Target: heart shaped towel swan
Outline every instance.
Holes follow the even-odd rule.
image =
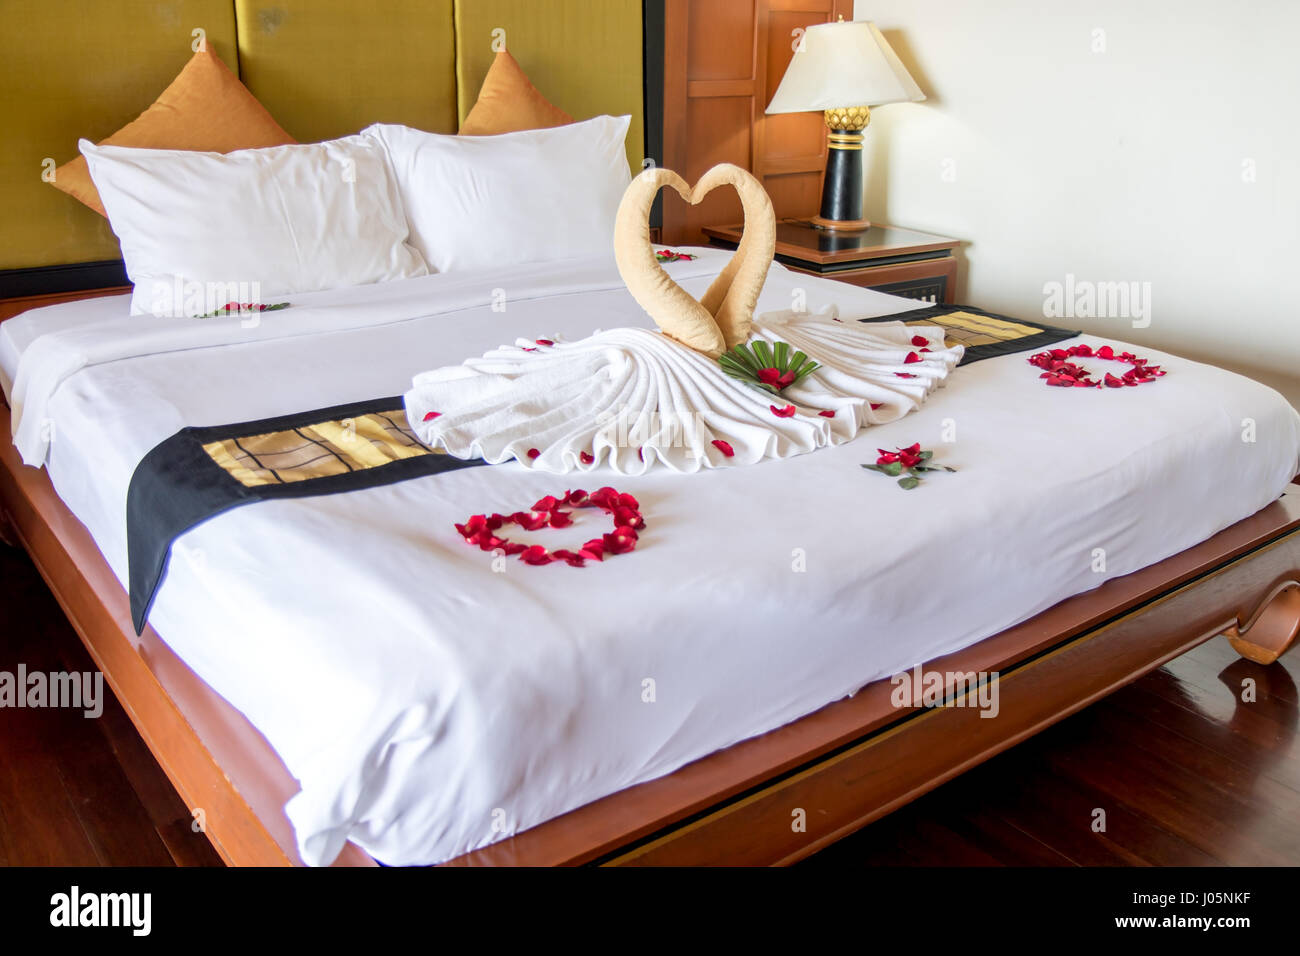
[[[713,166],[691,189],[676,172],[658,168],[645,171],[633,180],[621,201],[615,225],[614,250],[619,272],[632,295],[668,337],[713,358],[748,339],[757,300],[774,256],[775,218],[771,200],[761,185],[750,173],[730,163]],[[698,302],[664,272],[650,243],[648,218],[655,197],[663,186],[671,186],[683,199],[695,206],[712,190],[723,185],[733,185],[740,197],[745,219],[741,240],[733,257]]]
[[[754,311],[773,257],[775,229],[771,203],[758,181],[738,166],[714,166],[692,189],[674,172],[654,168],[635,178],[624,195],[615,230],[616,260],[629,291],[662,329],[620,328],[599,332],[575,342],[521,340],[460,364],[419,374],[405,397],[406,415],[421,441],[459,458],[480,457],[493,464],[512,460],[554,474],[608,467],[619,474],[642,474],[658,463],[680,473],[787,457],[852,440],[863,426],[894,421],[915,408],[945,379],[964,353],[960,346],[945,348],[942,328],[840,321],[833,309],[825,313],[771,312],[754,319]],[[661,269],[649,240],[647,216],[655,194],[666,184],[692,204],[724,183],[736,186],[746,213],[746,227],[737,251],[698,302]],[[821,366],[777,395],[727,376],[716,359],[728,347],[757,340],[788,343]],[[928,340],[924,351],[912,341],[917,334]]]

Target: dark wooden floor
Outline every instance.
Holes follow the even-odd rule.
[[[1215,640],[806,861],[803,866],[958,865],[1300,865],[1300,747],[1297,736],[1299,653],[1268,669],[1239,660],[1223,640]],[[204,836],[193,832],[187,811],[108,689],[104,714],[98,721],[67,710],[0,710],[0,864],[220,865]],[[20,661],[30,670],[92,670],[91,661],[24,553],[0,544],[0,670],[12,672]],[[1257,701],[1238,702],[1245,678],[1256,681]],[[1096,810],[1105,811],[1105,832],[1093,830]]]

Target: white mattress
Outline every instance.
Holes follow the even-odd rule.
[[[1168,376],[1137,388],[1087,391],[1044,387],[1023,353],[962,366],[922,409],[846,444],[788,460],[682,476],[666,471],[608,482],[639,497],[647,526],[635,553],[581,569],[510,562],[500,574],[451,527],[474,513],[517,510],[577,483],[510,465],[469,469],[350,494],[254,504],[222,515],[181,538],[150,618],[163,640],[262,731],[303,786],[287,807],[305,861],[327,864],[349,838],[386,863],[432,863],[448,859],[809,713],[873,681],[980,640],[1071,596],[1181,551],[1270,503],[1300,469],[1300,417],[1274,390],[1229,372],[1141,348]],[[612,263],[596,261],[463,277],[439,276],[301,297],[232,344],[199,347],[145,332],[121,296],[43,309],[0,325],[0,360],[6,380],[59,381],[43,407],[55,429],[48,465],[57,492],[88,528],[120,580],[127,577],[124,502],[133,467],[148,449],[183,426],[231,423],[403,392],[415,374],[523,337],[579,337],[599,327],[651,324],[623,289]],[[758,311],[789,308],[794,289],[805,289],[811,310],[835,302],[846,318],[904,311],[917,303],[773,268]],[[908,492],[860,467],[876,450],[919,441],[957,469]],[[576,511],[579,528],[527,536],[527,541],[570,546],[607,529],[599,512]],[[704,250],[682,285],[699,295],[726,256]],[[53,379],[19,362],[66,365]],[[492,311],[492,289],[505,290],[506,311]],[[1254,420],[1257,441],[1243,442],[1243,420]],[[1094,548],[1106,549],[1105,573],[1095,572]],[[654,680],[654,702],[643,701],[644,681]],[[70,340],[86,362],[67,361]]]

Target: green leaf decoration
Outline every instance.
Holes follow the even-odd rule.
[[[796,350],[791,356],[791,348],[788,343],[778,342],[771,345],[762,341],[756,341],[751,345],[741,344],[722,354],[718,360],[720,366],[727,375],[779,396],[783,388],[763,382],[758,375],[762,369],[775,368],[781,376],[791,373],[795,376],[789,384],[794,384],[818,368],[819,364],[809,358],[804,352]]]
[[[898,485],[905,490],[910,490],[916,488],[919,484],[921,480],[914,476],[910,475],[899,479]]]
[[[881,471],[885,474],[894,477],[899,476],[902,472],[902,465],[899,461],[887,464],[878,466]]]

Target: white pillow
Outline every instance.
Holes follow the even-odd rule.
[[[199,315],[232,301],[269,303],[292,294],[428,274],[423,257],[407,243],[408,229],[385,153],[372,138],[356,135],[332,141],[219,153],[103,146],[82,139],[79,144],[122,250],[126,270],[134,285],[132,312],[165,315]]]
[[[631,179],[624,144],[631,117],[600,116],[586,121],[550,128],[484,136],[437,135],[398,125],[375,124],[362,132],[386,145],[401,194],[413,242],[434,271],[452,271],[612,253],[613,229],[619,202]]]

